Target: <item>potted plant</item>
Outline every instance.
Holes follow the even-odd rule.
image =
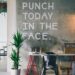
[[[19,61],[20,61],[20,57],[18,58],[17,59],[17,54],[16,50],[12,49],[11,58],[13,62],[13,66],[11,71],[11,75],[20,75],[20,69],[17,69],[17,65],[20,66]]]
[[[16,48],[14,49],[12,49],[11,58],[12,62],[13,60],[13,63],[12,72],[13,70],[12,75],[20,75],[20,69],[19,68],[20,64],[19,63],[20,59],[19,52],[20,54],[20,49],[24,40],[21,33],[17,31],[17,33],[15,35],[14,33],[12,45]]]

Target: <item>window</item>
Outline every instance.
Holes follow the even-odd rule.
[[[7,13],[2,12],[1,14],[0,12],[0,48],[3,48],[1,47],[6,46],[7,42]]]
[[[7,42],[7,5],[6,0],[0,0],[0,72],[6,72],[7,70],[7,55],[6,57],[7,53],[7,48],[6,50]]]

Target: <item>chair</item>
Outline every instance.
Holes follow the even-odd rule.
[[[58,75],[58,67],[56,63],[56,58],[55,53],[51,52],[46,52],[46,54],[47,55],[43,56],[43,68],[42,75],[46,75],[46,70],[49,70],[50,68],[54,70],[55,74],[56,75]]]

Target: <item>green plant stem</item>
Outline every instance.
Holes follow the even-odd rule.
[[[17,58],[19,58],[19,48],[17,48]],[[19,65],[18,63],[17,65],[17,69],[19,69]],[[19,63],[19,59],[16,61]]]

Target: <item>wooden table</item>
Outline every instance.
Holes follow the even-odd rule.
[[[59,75],[62,75],[61,69],[63,69],[67,70],[67,75],[70,75],[70,70],[72,70],[72,65],[69,67],[63,67],[61,66],[61,62],[64,61],[64,62],[67,61],[71,63],[71,65],[74,60],[75,62],[75,59],[72,58],[75,57],[75,54],[49,54],[52,56],[56,56],[58,61],[59,61],[58,67],[59,73]],[[41,56],[42,57],[48,54],[42,53],[29,52],[29,55],[37,56]],[[64,58],[65,57],[70,57],[70,59],[64,59],[66,60],[60,58]]]

